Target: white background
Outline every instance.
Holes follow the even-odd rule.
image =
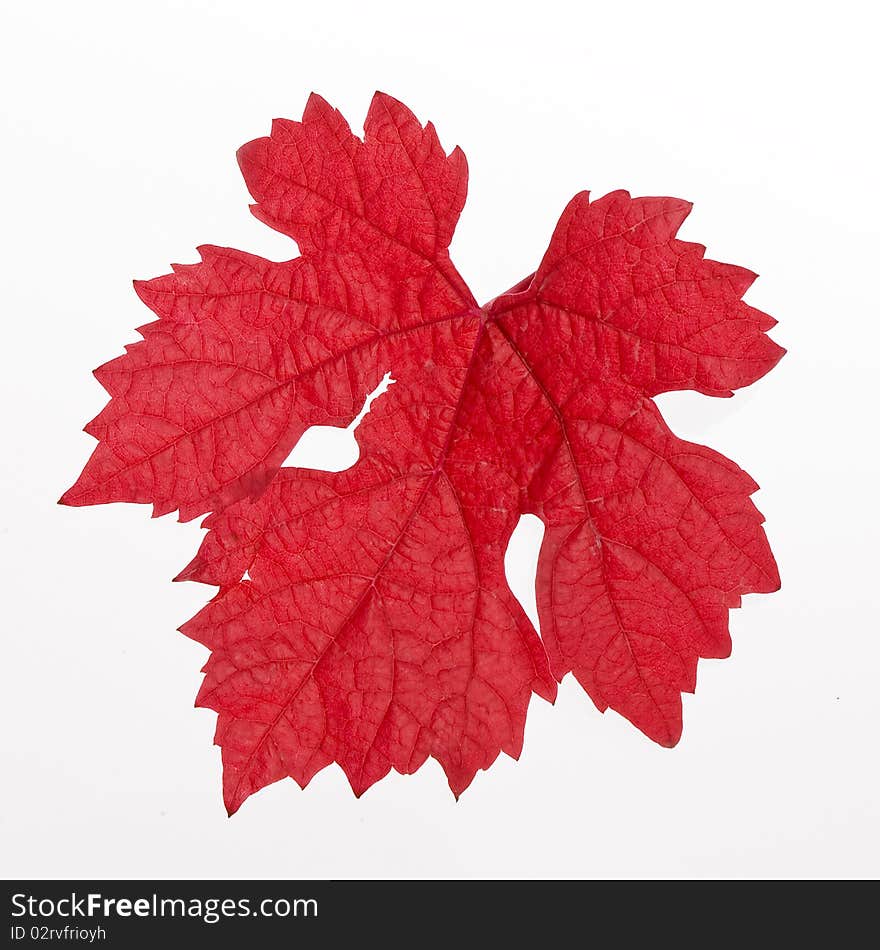
[[[4,5],[0,62],[3,179],[2,410],[2,786],[0,870],[6,877],[610,877],[875,876],[880,868],[877,743],[880,652],[877,539],[878,220],[875,23],[868,3],[532,3],[153,2],[147,3],[21,3]],[[709,255],[762,273],[747,299],[781,321],[773,335],[790,353],[770,376],[728,401],[685,394],[660,399],[673,429],[737,459],[763,486],[757,497],[783,576],[780,594],[748,598],[732,616],[733,658],[701,662],[697,696],[685,698],[685,738],[672,752],[654,745],[612,712],[602,717],[569,677],[555,707],[533,700],[521,762],[502,758],[455,803],[435,762],[412,777],[390,776],[357,802],[337,768],[322,771],[304,793],[289,780],[262,791],[229,820],[222,807],[213,713],[192,708],[206,651],[174,631],[213,593],[200,585],[168,583],[200,543],[199,522],[151,521],[146,507],[59,508],[54,501],[77,475],[95,443],[79,430],[107,398],[89,371],[116,354],[150,316],[131,290],[130,279],[166,273],[170,261],[193,262],[198,243],[227,244],[280,260],[293,255],[293,245],[252,218],[233,153],[242,142],[267,133],[272,116],[298,117],[310,89],[323,93],[359,129],[374,88],[389,91],[436,124],[446,147],[461,143],[471,163],[470,197],[453,245],[453,257],[479,299],[487,299],[535,268],[564,203],[580,188],[680,196],[696,202],[682,235],[709,245]],[[533,525],[519,531],[509,573],[527,605],[537,534]]]

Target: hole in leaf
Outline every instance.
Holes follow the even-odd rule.
[[[340,472],[349,468],[357,462],[359,457],[359,447],[354,435],[355,431],[369,411],[373,401],[385,392],[394,381],[388,371],[374,390],[368,395],[360,412],[346,428],[320,425],[312,426],[305,431],[282,465],[333,472]]]
[[[534,514],[524,514],[520,518],[511,536],[504,558],[505,573],[509,587],[536,629],[539,630],[535,585],[539,553],[544,534],[544,523]]]

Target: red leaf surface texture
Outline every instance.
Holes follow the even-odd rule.
[[[566,206],[536,273],[481,307],[450,260],[448,247],[466,197],[467,165],[460,148],[446,154],[434,130],[389,95],[375,95],[360,139],[337,111],[313,94],[300,121],[276,120],[269,136],[244,145],[237,156],[259,220],[295,240],[302,255],[278,264],[229,248],[201,246],[201,261],[134,286],[158,319],[139,329],[143,339],[95,372],[112,399],[86,429],[99,443],[64,503],[151,502],[156,516],[178,510],[183,521],[208,513],[202,548],[179,577],[218,586],[219,593],[181,630],[211,650],[197,704],[217,711],[226,807],[232,814],[251,793],[289,775],[303,787],[322,768],[336,761],[358,796],[389,772],[414,773],[430,755],[440,762],[456,796],[502,752],[518,757],[531,695],[553,701],[560,679],[571,671],[599,709],[613,708],[656,742],[672,747],[681,734],[681,692],[694,690],[698,658],[729,655],[728,612],[745,593],[777,590],[778,572],[751,496],[757,484],[729,459],[672,434],[651,397],[682,388],[722,397],[764,375],[784,353],[765,333],[775,321],[741,300],[755,274],[705,257],[705,248],[675,237],[691,206],[680,199],[578,194]],[[313,425],[347,426],[387,371],[396,380],[356,429],[360,460],[334,474],[282,465],[302,433]],[[546,525],[536,579],[540,638],[506,584],[503,554],[523,513],[536,514]]]

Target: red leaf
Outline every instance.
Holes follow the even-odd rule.
[[[538,272],[482,308],[477,305],[446,251],[465,198],[467,171],[462,151],[445,154],[430,123],[424,129],[401,102],[376,94],[360,141],[327,103],[313,94],[301,122],[275,121],[271,136],[244,146],[238,155],[259,219],[297,240],[303,256],[279,265],[234,250],[201,247],[202,262],[135,287],[159,320],[141,329],[144,340],[97,372],[113,399],[87,430],[101,441],[64,503],[152,502],[155,515],[178,509],[183,520],[211,510],[208,535],[181,578],[219,586],[219,594],[182,630],[212,650],[197,703],[217,710],[226,803],[231,814],[253,791],[289,775],[304,786],[320,768],[337,761],[358,795],[391,770],[412,773],[431,755],[441,763],[456,796],[502,752],[518,757],[531,693],[553,700],[558,680],[571,670],[600,709],[614,708],[660,744],[674,745],[681,733],[681,692],[695,689],[697,658],[729,655],[728,612],[745,593],[777,590],[778,572],[750,495],[757,485],[730,460],[671,434],[650,397],[676,388],[724,396],[766,374],[784,352],[764,334],[775,322],[740,299],[755,275],[705,258],[703,248],[674,237],[691,206],[675,199],[577,195],[565,209]],[[314,424],[347,425],[387,370],[397,380],[356,430],[360,461],[340,474],[279,467],[306,428]],[[535,512],[547,525],[536,578],[543,643],[506,585],[502,559],[518,518]]]

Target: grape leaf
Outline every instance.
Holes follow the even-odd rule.
[[[728,612],[745,593],[777,590],[779,576],[751,495],[758,486],[735,464],[711,450],[679,439],[668,429],[651,397],[682,388],[723,397],[765,375],[785,352],[765,335],[775,321],[741,300],[755,274],[705,258],[705,248],[675,237],[691,206],[677,199],[576,195],[565,209],[537,272],[481,307],[449,259],[448,247],[466,196],[467,166],[460,148],[446,154],[431,123],[423,127],[402,103],[377,92],[360,139],[322,98],[311,96],[301,122],[275,120],[270,136],[244,145],[238,157],[258,219],[296,240],[302,255],[279,264],[224,247],[200,247],[201,261],[135,287],[159,319],[139,329],[143,339],[95,373],[112,400],[87,429],[100,443],[62,503],[150,502],[156,516],[178,510],[183,521],[210,512],[200,552],[178,577],[218,586],[218,595],[181,630],[211,650],[197,704],[217,711],[226,807],[232,814],[252,792],[289,775],[303,787],[323,767],[337,761],[358,796],[392,769],[411,774],[431,755],[440,762],[456,797],[503,752],[518,757],[531,694],[553,701],[561,677],[572,671],[599,709],[613,708],[658,743],[672,746],[681,735],[681,692],[695,689],[697,660],[729,655]],[[387,371],[396,379],[356,429],[360,460],[338,474],[281,465],[310,425],[348,425]],[[503,562],[509,538],[522,513],[534,513],[546,524],[536,578],[541,638],[506,585]]]

